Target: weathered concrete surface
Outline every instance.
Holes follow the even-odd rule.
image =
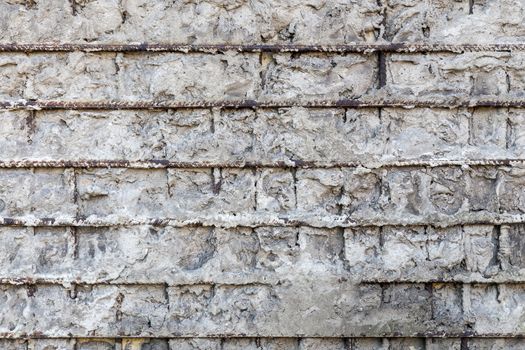
[[[470,46],[460,45],[523,43],[523,0],[485,1],[481,0],[251,1],[34,0],[0,0],[0,161],[0,350],[225,350],[232,349],[354,350],[523,349],[525,293],[524,93],[523,47]],[[276,45],[262,50],[209,49],[153,52],[104,49],[100,52],[74,49],[59,52],[34,50],[38,44],[140,44]],[[316,46],[295,53],[289,45],[283,53],[277,45],[396,44],[394,43],[457,44],[452,50],[421,49],[400,53],[365,50],[358,53]],[[27,52],[5,44],[33,44]]]
[[[29,169],[19,170],[5,169],[0,174],[0,208],[2,216],[18,216],[26,214],[38,216],[49,217],[65,215],[75,215],[76,211],[76,207],[74,203],[74,187],[72,187],[74,177],[73,171],[69,169]]]
[[[386,40],[397,42],[426,42],[473,43],[516,42],[522,42],[525,34],[525,28],[522,20],[525,9],[524,3],[519,0],[504,0],[495,2],[489,1],[475,1],[461,0],[455,1],[439,0],[428,2],[417,0],[386,0],[386,22],[385,20],[384,36]]]
[[[286,108],[288,109],[231,110],[189,109],[162,111],[19,111],[4,111],[0,113],[3,122],[0,133],[5,140],[0,151],[3,160],[113,160],[139,161],[144,160],[168,160],[173,162],[202,163],[221,165],[249,163],[276,164],[280,162],[291,164],[302,162],[328,166],[335,164],[360,164],[371,166],[394,164],[400,160],[421,162],[478,160],[507,159],[523,159],[525,155],[525,115],[522,109],[492,108],[460,109],[442,109],[416,108],[408,110],[399,108],[384,108],[380,113],[375,109],[326,109]]]
[[[60,340],[42,339],[33,339],[27,341],[27,349],[30,350],[72,350],[76,347],[82,349],[81,341],[80,344],[77,344],[77,341],[73,339],[64,340],[64,339]]]
[[[1,305],[13,312],[0,318],[1,334],[12,336],[34,335],[38,334],[55,337],[75,337],[144,336],[151,337],[241,335],[294,336],[301,334],[336,337],[343,335],[354,336],[366,335],[376,337],[396,335],[400,332],[409,336],[421,334],[440,334],[461,335],[467,332],[482,335],[512,334],[523,335],[522,324],[518,316],[522,311],[519,302],[524,296],[522,284],[501,286],[491,285],[420,284],[355,284],[342,279],[324,278],[309,279],[303,276],[298,280],[292,279],[271,285],[258,283],[235,285],[198,284],[167,287],[157,285],[127,286],[78,286],[72,291],[56,285],[20,286],[2,286],[1,291]],[[32,317],[38,313],[46,316],[39,318]],[[493,305],[488,313],[486,305]],[[305,317],[314,322],[304,322]]]
[[[192,43],[255,43],[261,42],[302,43],[340,43],[360,41],[373,41],[381,21],[380,8],[375,1],[329,1],[323,0],[299,1],[291,0],[275,2],[269,1],[188,1],[172,3],[163,0],[147,1],[123,1],[109,0],[90,2],[55,0],[47,3],[3,0],[0,4],[1,42],[53,42],[57,41],[72,42],[133,42],[158,41]]]
[[[75,172],[71,169],[10,169],[0,172],[0,198],[2,205],[0,212],[3,217],[22,219],[26,217],[64,219],[81,218],[119,224],[139,220],[171,218],[182,221],[194,219],[198,222],[221,223],[229,214],[232,218],[231,226],[246,225],[264,225],[264,218],[273,220],[272,225],[281,224],[286,217],[304,221],[312,225],[338,226],[327,221],[331,214],[347,227],[353,223],[386,225],[399,223],[428,224],[447,226],[465,223],[500,223],[510,217],[515,222],[524,213],[522,183],[523,165],[509,166],[451,166],[366,169],[361,167],[322,169],[280,169],[274,168],[258,169],[236,168],[154,169],[80,169]]]
[[[482,53],[447,54],[394,54],[389,57],[387,68],[390,81],[389,88],[404,94],[410,93],[415,95],[452,94],[477,96],[482,95],[498,95],[515,94],[523,91],[524,78],[522,69],[524,57],[523,53],[497,52],[484,52]]]
[[[429,99],[452,99],[475,97],[523,97],[524,76],[521,69],[524,59],[524,52],[422,53],[384,53],[384,66],[379,64],[377,55],[369,53],[247,53],[227,51],[215,53],[141,53],[87,52],[3,53],[0,59],[0,77],[5,83],[0,88],[0,99],[7,100],[107,101],[112,100],[137,102],[144,101],[194,103],[229,100],[286,101],[315,101],[349,99],[364,97],[379,101],[391,95],[403,98],[418,97]]]
[[[375,56],[366,54],[324,54],[306,53],[297,55],[279,54],[261,57],[259,53],[242,53],[228,52],[214,55],[205,53],[154,53],[150,54],[132,53],[38,53],[32,54],[4,53],[0,59],[0,78],[7,82],[0,89],[0,99],[106,100],[110,99],[131,100],[168,100],[185,101],[252,99],[260,98],[267,99],[306,98],[314,99],[358,97],[375,87],[377,65]]]
[[[308,350],[312,349],[329,350],[344,350],[348,349],[363,350],[402,350],[406,349],[417,350],[432,350],[447,349],[460,350],[461,344],[468,345],[472,349],[517,349],[524,344],[522,339],[496,339],[492,338],[461,340],[457,338],[348,338],[341,339],[335,338],[247,338],[190,338],[158,339],[133,338],[115,339],[103,339],[83,338],[71,340],[52,340],[42,339],[25,341],[13,340],[6,340],[0,342],[4,349],[57,350],[71,350],[75,349],[86,350],[182,350],[217,350],[221,349],[236,350],[240,349],[247,350]]]
[[[254,283],[276,283],[294,276],[338,277],[357,282],[429,282],[433,281],[482,282],[524,282],[525,276],[521,254],[523,225],[504,226],[478,225],[438,229],[424,226],[338,229],[316,229],[308,227],[271,227],[224,229],[205,227],[160,227],[68,228],[23,228],[5,227],[0,230],[2,236],[0,280],[5,282],[46,281],[68,285],[72,283],[153,284],[167,284],[171,285],[205,283],[239,284]]]
[[[199,284],[173,287],[155,286],[77,286],[74,291],[51,285],[2,287],[2,305],[11,309],[13,316],[4,315],[0,321],[1,334],[12,336],[39,335],[62,337],[105,337],[115,334],[122,336],[145,336],[149,337],[249,335],[286,336],[308,333],[317,336],[364,335],[375,337],[392,336],[399,332],[411,336],[420,334],[479,335],[524,335],[519,316],[522,312],[523,284],[509,285],[401,284],[364,284],[359,286],[343,281],[320,279],[313,281],[302,277],[301,281],[289,281],[271,286],[266,284],[226,285]],[[44,318],[33,318],[34,313],[43,313]],[[319,321],[310,323],[304,322],[305,318]],[[311,298],[321,294],[322,298]]]
[[[121,160],[138,161],[150,159],[221,165],[249,163],[276,164],[283,162],[291,165],[304,163],[325,166],[340,164],[359,164],[377,166],[403,161],[436,162],[475,160],[523,159],[525,155],[525,116],[523,109],[491,108],[478,108],[474,109],[384,108],[379,116],[377,109],[325,109],[285,108],[253,110],[249,109],[233,110],[187,109],[163,111],[4,111],[0,114],[3,122],[0,126],[0,154],[3,160]]]
[[[523,41],[525,30],[522,20],[525,5],[519,0],[506,0],[497,2],[460,0],[452,2],[444,0],[430,2],[420,1],[384,1],[379,4],[375,1],[297,1],[291,0],[275,2],[263,1],[256,2],[242,1],[188,1],[173,3],[159,0],[151,1],[123,1],[109,0],[89,2],[58,0],[43,2],[3,0],[0,4],[1,42],[102,42],[106,43],[125,42],[154,42],[159,41],[189,43],[260,43],[337,44],[353,42],[372,42],[379,39],[397,42],[418,41],[468,43],[518,42]]]

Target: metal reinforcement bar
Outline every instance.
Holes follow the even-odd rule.
[[[165,101],[143,100],[132,101],[120,100],[97,100],[89,101],[71,100],[67,101],[51,100],[24,100],[0,101],[0,109],[58,110],[119,110],[158,109],[211,108],[289,108],[293,107],[316,108],[410,108],[418,107],[425,108],[489,107],[525,108],[525,97],[471,97],[465,96],[459,97],[455,96],[449,97],[438,96],[432,97],[423,96],[419,98],[393,97],[376,97],[372,96],[352,99],[322,100],[269,100],[226,100],[208,101],[204,100],[186,101]]]
[[[278,283],[280,279],[269,280],[262,282],[255,280],[247,280],[240,282],[211,280],[202,279],[194,282],[190,281],[186,281],[178,283],[167,283],[164,281],[153,281],[147,279],[131,281],[103,279],[92,281],[85,280],[81,278],[42,278],[22,277],[18,278],[0,277],[0,286],[17,286],[52,285],[58,285],[62,286],[66,289],[85,286],[103,286],[107,285],[127,287],[131,286],[140,287],[144,286],[167,287],[186,286],[207,284],[217,286],[252,286],[256,285],[267,286],[272,284]],[[522,284],[518,281],[510,281],[508,282],[493,282],[491,283]],[[452,283],[444,281],[443,283]],[[413,284],[422,284],[417,282]],[[395,284],[393,283],[384,283],[387,284]]]
[[[0,226],[27,227],[120,227],[143,226],[174,227],[216,227],[231,228],[242,227],[247,228],[270,227],[309,227],[330,229],[335,228],[417,226],[430,226],[440,228],[474,225],[508,225],[525,223],[525,214],[469,212],[454,215],[438,214],[429,214],[419,218],[408,217],[398,218],[355,218],[344,215],[322,215],[314,213],[284,214],[280,215],[268,214],[263,212],[205,215],[200,215],[196,212],[188,212],[172,217],[156,217],[158,218],[117,216],[112,215],[105,217],[92,216],[86,217],[79,216],[75,217],[66,216],[52,217],[45,217],[25,216],[12,218],[0,217]]]
[[[166,340],[185,339],[222,339],[226,338],[239,339],[270,339],[283,338],[304,339],[319,338],[319,336],[304,336],[286,335],[288,336],[263,335],[259,333],[249,334],[243,333],[241,338],[238,332],[228,333],[208,333],[204,336],[196,335],[176,335],[172,334],[162,335],[141,334],[137,335],[120,333],[119,335],[76,335],[72,334],[68,337],[64,336],[49,336],[39,331],[26,333],[13,332],[0,332],[0,340],[15,340],[19,341],[23,344],[35,339],[42,340],[73,340],[80,342],[85,340],[94,341],[98,340],[109,341],[115,341],[119,344],[120,341],[135,339],[162,339]],[[508,338],[517,339],[525,339],[525,334],[507,333],[478,333],[470,330],[461,332],[436,331],[432,332],[412,333],[405,335],[398,332],[384,333],[371,336],[364,336],[361,334],[347,335],[342,338],[350,340],[353,339],[390,339],[394,338],[413,339],[431,338],[454,339],[460,339],[461,343],[461,350],[465,349],[468,350],[468,338],[499,339],[504,339]],[[324,336],[321,338],[332,338]]]
[[[238,161],[226,162],[190,161],[172,161],[159,159],[149,160],[91,160],[87,159],[73,160],[35,160],[31,159],[11,160],[0,160],[0,168],[119,168],[142,169],[181,168],[326,168],[359,167],[371,169],[407,167],[421,167],[462,166],[508,166],[521,165],[525,164],[525,159],[519,158],[514,159],[458,159],[450,160],[446,159],[422,160],[417,159],[409,160],[399,160],[383,162],[379,160],[372,160],[368,162],[333,162],[311,161],[295,160],[268,162]]]
[[[314,52],[351,53],[393,52],[402,53],[439,52],[451,52],[455,53],[470,52],[513,51],[525,51],[525,43],[476,44],[412,43],[384,43],[364,44],[354,43],[335,45],[318,45],[282,44],[191,44],[157,43],[113,44],[89,43],[29,43],[23,44],[13,43],[0,44],[0,52],[71,52],[75,51],[92,52],[176,52],[187,53],[191,52],[212,53],[229,51],[246,52],[272,52],[277,53],[281,52],[302,53]]]
[[[277,274],[274,276],[264,278],[262,282],[258,279],[251,280],[247,279],[236,281],[218,278],[212,279],[197,278],[193,280],[186,280],[178,282],[172,282],[168,283],[161,279],[157,280],[151,278],[142,280],[138,279],[130,281],[126,281],[122,279],[107,279],[101,278],[94,281],[89,279],[62,277],[64,278],[14,277],[0,277],[0,286],[14,286],[29,287],[37,285],[43,286],[56,285],[64,287],[64,289],[74,289],[75,287],[94,286],[107,286],[140,287],[147,286],[164,288],[173,287],[206,285],[221,286],[270,286],[281,283],[285,280]],[[498,276],[487,278],[454,277],[438,279],[418,280],[401,278],[396,280],[358,280],[353,276],[344,276],[351,281],[353,277],[356,284],[365,285],[375,285],[379,284],[385,287],[390,285],[409,284],[419,285],[438,284],[447,284],[452,285],[465,284],[484,284],[495,285],[502,284],[522,287],[525,288],[525,281],[522,276],[512,278],[507,276],[502,277]]]

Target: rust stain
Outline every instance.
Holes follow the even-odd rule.
[[[281,44],[184,44],[171,43],[111,44],[87,43],[31,43],[25,44],[7,43],[0,45],[0,52],[71,52],[75,51],[92,52],[177,52],[186,53],[191,52],[214,53],[229,51],[246,52],[268,52],[272,53],[285,52],[297,53],[318,52],[351,53],[395,52],[400,53],[435,52],[451,52],[456,53],[494,51],[525,51],[525,43],[475,44],[452,44],[430,43],[408,43],[350,44],[328,45],[317,44],[311,45]]]
[[[501,225],[522,224],[525,220],[525,214],[469,213],[452,217],[428,215],[419,219],[396,219],[370,220],[359,218],[355,219],[346,215],[333,215],[328,218],[324,216],[305,216],[300,214],[280,215],[266,215],[258,213],[253,215],[247,214],[240,217],[234,214],[223,214],[218,218],[211,216],[198,216],[194,215],[173,217],[138,218],[124,217],[90,217],[86,218],[66,217],[58,217],[52,220],[33,217],[0,217],[0,226],[29,227],[118,227],[141,226],[176,227],[225,227],[229,228],[240,227],[248,228],[269,227],[291,227],[338,228],[412,226],[432,226],[441,228],[454,227],[461,225]],[[326,224],[326,219],[331,219],[330,223]]]
[[[445,97],[423,98],[408,98],[400,96],[378,97],[370,96],[352,99],[322,100],[280,100],[276,101],[236,100],[198,101],[157,101],[151,100],[129,101],[81,101],[33,100],[0,101],[0,109],[55,110],[126,110],[149,109],[175,109],[198,108],[229,108],[233,109],[248,108],[290,108],[294,107],[317,108],[385,108],[389,107],[406,108],[420,107],[431,108],[485,107],[504,107],[525,108],[525,98],[487,97],[480,98],[467,96],[446,98]]]
[[[72,160],[30,160],[26,159],[18,160],[0,160],[0,168],[82,168],[86,169],[93,168],[119,168],[142,169],[187,168],[286,168],[290,169],[301,168],[322,168],[361,167],[371,169],[394,168],[419,167],[431,168],[445,166],[509,166],[525,164],[525,158],[505,158],[499,159],[470,159],[450,160],[446,159],[424,160],[415,159],[413,160],[397,160],[388,162],[374,161],[367,163],[354,161],[344,162],[309,161],[298,161],[294,160],[286,161],[271,161],[267,162],[261,161],[256,162],[252,161],[233,161],[229,162],[187,161],[152,160],[137,161],[121,160],[92,160],[88,159]],[[46,218],[42,220],[52,221],[52,218]]]
[[[0,286],[17,286],[26,288],[29,296],[34,296],[38,289],[38,287],[55,285],[60,286],[66,291],[70,291],[72,287],[66,286],[69,283],[77,287],[109,286],[130,287],[140,287],[145,286],[163,288],[169,287],[196,286],[202,285],[239,287],[240,286],[270,286],[281,283],[280,279],[268,280],[261,282],[255,279],[241,282],[221,282],[211,279],[197,279],[193,282],[187,281],[180,283],[167,283],[163,281],[139,280],[130,282],[100,279],[95,281],[84,282],[76,280],[41,278],[34,279],[32,278],[0,278]],[[518,278],[496,278],[478,279],[447,278],[439,280],[431,279],[423,281],[417,280],[405,279],[377,281],[364,280],[356,283],[363,286],[379,284],[383,286],[404,285],[402,284],[422,285],[428,289],[434,284],[455,285],[459,286],[464,283],[490,285],[506,284],[525,288],[525,280]],[[122,305],[125,296],[119,292],[115,300],[117,308]],[[340,282],[346,282],[347,279],[342,278]]]

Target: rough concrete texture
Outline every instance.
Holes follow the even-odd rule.
[[[344,350],[348,349],[363,350],[434,350],[445,349],[458,350],[463,349],[468,345],[469,349],[486,350],[521,349],[524,343],[522,339],[504,339],[486,338],[482,339],[438,338],[347,338],[343,339],[329,338],[231,338],[212,338],[144,339],[139,338],[105,339],[83,338],[75,340],[48,340],[44,339],[23,341],[17,340],[8,340],[0,341],[1,349],[60,350],[72,350],[76,349],[83,350],[217,350],[221,349],[234,350],[276,350],[280,349],[299,350],[317,349],[322,350]]]
[[[1,159],[19,161],[26,159],[75,161],[80,159],[99,160],[125,160],[129,161],[154,160],[211,164],[218,166],[246,162],[270,165],[281,162],[292,165],[298,162],[327,166],[335,164],[359,165],[373,167],[405,161],[422,162],[456,161],[460,163],[469,160],[522,159],[525,151],[525,113],[522,109],[494,108],[465,108],[443,109],[417,108],[411,109],[385,108],[379,113],[377,109],[332,109],[283,108],[279,109],[190,109],[155,111],[148,110],[98,111],[0,111],[3,122],[0,134],[4,139],[0,151]]]
[[[519,316],[523,310],[521,303],[525,297],[522,284],[499,286],[484,284],[473,284],[467,289],[456,284],[430,283],[356,284],[339,279],[317,278],[308,280],[303,276],[300,281],[285,281],[274,284],[200,284],[166,287],[161,285],[119,286],[114,285],[76,286],[74,293],[59,285],[17,286],[1,287],[6,300],[2,300],[2,307],[11,309],[14,316],[7,316],[0,320],[1,334],[17,333],[35,336],[39,329],[46,329],[46,334],[56,337],[68,337],[72,334],[77,337],[128,335],[148,337],[248,335],[285,336],[296,333],[338,337],[342,335],[379,337],[399,332],[408,336],[432,333],[438,334],[461,335],[469,330],[478,334],[511,334],[520,332],[522,326]],[[321,324],[302,322],[307,318],[330,320]],[[308,297],[321,292],[325,298],[319,299]],[[46,317],[34,318],[35,313],[41,313]],[[505,323],[497,322],[504,319]]]
[[[453,1],[437,0],[429,2],[418,0],[385,0],[386,13],[384,11],[384,39],[395,42],[419,42],[423,41],[457,43],[469,43],[522,42],[525,34],[525,28],[522,20],[525,9],[522,0],[509,0],[491,1],[481,0],[475,1],[457,0]]]
[[[249,168],[135,169],[12,169],[0,171],[0,186],[1,212],[4,217],[82,218],[105,219],[116,224],[123,224],[129,221],[152,218],[199,219],[221,222],[221,214],[228,214],[251,226],[265,224],[256,217],[275,218],[277,223],[281,217],[300,218],[309,223],[321,222],[329,215],[337,216],[345,224],[359,223],[394,224],[398,222],[431,224],[446,226],[461,224],[461,218],[470,224],[476,217],[497,223],[501,216],[518,218],[523,212],[523,166],[452,166],[368,169],[360,167],[323,169]]]
[[[429,2],[420,0],[344,1],[309,0],[251,1],[241,0],[215,1],[187,0],[173,3],[160,0],[147,1],[135,0],[123,0],[79,1],[55,0],[43,2],[30,0],[1,0],[0,5],[0,42],[101,42],[106,43],[133,42],[232,43],[310,43],[337,44],[353,42],[372,42],[378,40],[401,42],[419,41],[464,43],[520,42],[525,35],[525,27],[522,20],[525,10],[521,0],[479,1],[458,0],[454,1],[440,0]]]
[[[17,1],[4,0],[0,3],[2,42],[27,42],[50,41],[79,42],[118,42],[173,41],[191,43],[245,43],[272,42],[316,43],[325,41],[338,43],[375,40],[374,33],[381,24],[381,7],[373,0],[330,1],[322,0],[299,1],[295,0],[277,1],[249,1],[243,0],[213,1],[184,1],[172,3],[161,0],[147,1],[124,0],[80,1],[54,0],[49,2]]]
[[[226,1],[210,0],[0,0],[0,350],[479,350],[525,349],[525,109],[516,102],[511,108],[505,101],[523,101],[525,83],[523,46],[466,48],[465,44],[525,44],[524,0],[333,0]],[[453,50],[392,50],[396,44],[458,44]],[[146,51],[140,44],[204,44],[200,49]],[[205,45],[244,45],[244,49],[209,48]],[[38,49],[38,44],[56,44],[55,51]],[[94,45],[125,45],[96,51]],[[171,108],[149,108],[158,103],[172,103]],[[35,45],[24,50],[8,44]],[[64,44],[85,44],[82,49]],[[270,46],[248,49],[253,44]]]
[[[483,52],[484,53],[444,54],[395,54],[389,57],[387,68],[389,80],[389,88],[404,94],[413,94],[417,96],[430,95],[451,94],[477,96],[483,95],[494,96],[510,94],[515,94],[523,90],[524,76],[522,69],[524,58],[523,53],[497,52]]]
[[[100,100],[116,98],[123,100],[138,100],[145,99],[185,101],[236,99],[269,99],[302,98],[306,99],[345,98],[361,96],[374,87],[377,65],[375,56],[364,54],[342,54],[334,55],[310,53],[301,54],[296,57],[291,54],[276,54],[261,58],[258,53],[245,54],[230,52],[215,55],[204,53],[156,53],[152,54],[122,53],[73,53],[3,54],[0,61],[0,78],[7,82],[0,89],[0,99],[55,99]]]
[[[143,227],[83,228],[2,228],[1,233],[7,237],[3,239],[0,279],[7,280],[21,278],[36,280],[74,281],[84,283],[109,282],[113,283],[192,284],[200,282],[227,283],[275,282],[287,279],[294,274],[322,273],[326,277],[343,277],[350,280],[391,282],[403,281],[514,282],[525,280],[522,233],[524,229],[522,225],[506,226],[500,230],[498,226],[478,225],[438,229],[424,226],[338,229],[315,229],[307,227],[271,227],[224,229],[202,227],[184,228],[147,226]]]

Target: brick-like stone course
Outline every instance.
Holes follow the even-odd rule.
[[[328,109],[280,108],[282,109],[236,110],[189,109],[160,111],[129,110],[117,111],[2,111],[1,116],[4,124],[0,133],[5,138],[0,153],[4,159],[20,161],[24,159],[73,161],[81,159],[104,160],[198,162],[218,165],[239,164],[246,162],[270,165],[281,162],[291,164],[303,162],[326,166],[337,164],[379,166],[403,161],[424,162],[451,160],[459,162],[470,160],[522,159],[525,147],[525,115],[522,109],[488,108],[431,109],[427,108],[402,109],[398,108],[370,109]]]
[[[262,169],[234,168],[150,169],[83,169],[75,172],[71,169],[12,169],[0,171],[0,186],[1,214],[6,217],[36,216],[45,218],[60,217],[114,217],[119,224],[137,217],[154,218],[212,217],[216,214],[252,215],[265,213],[306,216],[338,215],[365,223],[374,223],[373,218],[379,216],[378,225],[411,220],[417,222],[447,226],[458,223],[458,218],[485,217],[497,221],[497,214],[523,215],[522,165],[506,166],[453,166],[368,169],[360,167],[299,169],[271,168]]]
[[[523,225],[500,226],[486,225],[470,225],[436,229],[430,226],[350,228],[346,229],[316,229],[309,227],[214,228],[210,227],[159,227],[151,226],[135,227],[25,228],[5,227],[1,230],[3,239],[0,280],[34,280],[85,283],[130,283],[163,284],[228,283],[277,282],[292,275],[307,276],[313,273],[325,276],[343,277],[354,281],[383,282],[409,281],[416,282],[521,282],[525,280],[522,253],[523,240],[521,236]]]
[[[106,0],[94,2],[55,0],[47,3],[3,0],[0,4],[2,16],[2,33],[0,37],[2,42],[49,42],[59,38],[67,42],[156,42],[161,41],[191,43],[235,43],[239,44],[267,42],[272,43],[323,43],[367,42],[375,40],[374,34],[382,20],[381,9],[375,1],[338,1],[314,0],[305,2],[296,0],[279,2],[263,1],[254,3],[241,0],[204,2],[198,1],[169,4],[161,0],[147,1],[128,1]]]

